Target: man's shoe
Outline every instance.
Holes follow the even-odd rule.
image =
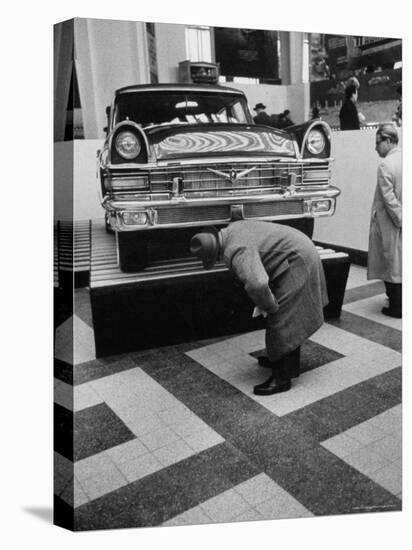
[[[402,313],[400,309],[397,309],[389,307],[385,307],[381,310],[384,315],[395,318],[402,318]]]
[[[275,377],[273,374],[268,380],[261,384],[254,386],[253,393],[257,395],[265,396],[288,391],[291,387],[291,379],[280,379]]]

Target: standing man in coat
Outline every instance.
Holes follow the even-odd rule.
[[[265,112],[266,106],[262,103],[257,103],[253,109],[256,113],[256,114],[253,119],[256,125],[257,124],[267,125],[270,126],[271,124],[271,119],[269,115]]]
[[[328,302],[323,268],[317,251],[311,240],[300,231],[283,225],[257,221],[238,221],[215,233],[199,233],[191,239],[191,252],[201,259],[206,269],[210,269],[221,255],[227,266],[244,285],[245,290],[256,307],[255,311],[264,315],[267,321],[266,332],[266,346],[267,356],[259,357],[259,365],[272,368],[272,374],[265,382],[254,387],[254,393],[258,395],[270,395],[291,389],[291,378],[299,376],[301,344],[315,332],[323,323],[323,308]]]
[[[358,91],[357,87],[353,83],[345,88],[345,100],[340,110],[339,116],[340,122],[340,130],[359,130],[360,126],[358,112],[356,105],[357,100],[358,96]]]
[[[398,133],[396,127],[391,123],[380,124],[376,136],[376,151],[383,160],[378,167],[376,188],[372,206],[369,242],[367,279],[380,279],[384,281],[389,301],[389,307],[382,308],[382,313],[388,316],[398,318],[402,318],[402,167],[401,152],[398,146]]]

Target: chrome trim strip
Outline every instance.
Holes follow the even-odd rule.
[[[265,164],[270,163],[289,163],[296,166],[311,164],[322,164],[327,165],[335,159],[331,158],[322,159],[314,158],[304,158],[284,157],[268,156],[238,157],[240,156],[232,157],[227,156],[223,157],[213,157],[189,159],[170,161],[164,161],[145,163],[132,163],[112,164],[109,162],[102,168],[112,171],[121,171],[134,170],[139,171],[144,170],[171,169],[182,168],[194,165],[199,166],[213,164],[221,164],[222,166],[228,164],[242,164],[251,163],[259,165],[259,163]]]
[[[127,200],[122,201],[107,197],[103,200],[103,206],[110,212],[114,212],[122,210],[142,209],[179,206],[199,206],[230,205],[236,202],[250,203],[257,202],[280,202],[286,200],[293,200],[298,201],[306,199],[311,199],[334,198],[340,195],[341,191],[337,188],[332,186],[328,189],[308,192],[297,191],[293,198],[282,195],[278,193],[266,194],[262,196],[250,195],[245,195],[196,199],[183,197],[174,197],[169,200],[153,200],[149,201]]]

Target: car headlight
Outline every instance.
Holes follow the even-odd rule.
[[[141,148],[140,141],[134,133],[127,131],[123,132],[120,132],[116,138],[115,142],[115,146],[116,150],[121,157],[128,160],[136,158],[140,154]]]
[[[309,132],[306,143],[307,150],[313,155],[317,155],[323,152],[326,144],[324,135],[321,131],[314,129]]]

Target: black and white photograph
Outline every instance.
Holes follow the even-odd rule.
[[[401,432],[402,214],[402,39],[394,37],[357,36],[130,21],[75,18],[54,26],[55,80],[55,410],[55,523],[78,530],[255,521],[370,512],[390,512],[402,510]]]
[[[253,5],[219,4],[164,7],[160,0],[151,6],[61,6],[47,14],[35,32],[14,43],[25,63],[8,61],[17,80],[5,90],[17,104],[7,101],[5,128],[10,128],[9,183],[26,169],[28,178],[6,225],[14,243],[9,257],[12,311],[4,315],[18,336],[6,343],[7,364],[15,377],[3,416],[11,414],[10,441],[20,440],[24,450],[8,450],[10,465],[4,504],[22,517],[6,527],[15,530],[17,547],[44,536],[44,547],[139,545],[143,548],[249,548],[254,544],[316,548],[402,547],[408,505],[407,431],[408,397],[408,287],[402,287],[409,255],[403,259],[403,189],[407,143],[407,39],[402,21],[382,15],[382,1],[356,13],[356,5],[278,6],[262,0]],[[27,9],[25,26],[34,28],[43,15]],[[35,36],[47,35],[42,53],[36,54]],[[32,114],[30,132],[23,129],[29,108]]]

